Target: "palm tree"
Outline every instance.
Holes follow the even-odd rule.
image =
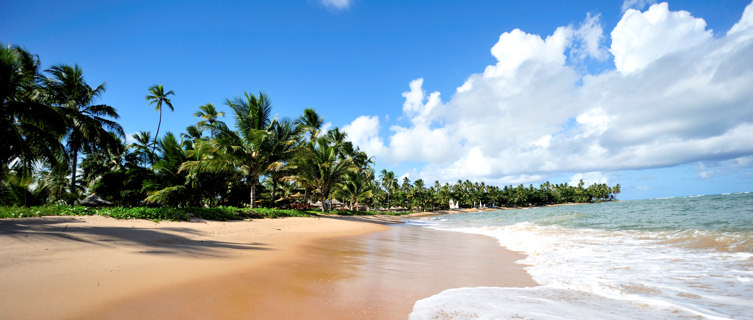
[[[65,119],[68,128],[65,138],[70,161],[72,162],[71,171],[70,191],[75,194],[77,187],[77,168],[79,152],[89,153],[96,148],[109,148],[112,143],[110,132],[114,132],[120,137],[124,136],[123,130],[117,122],[107,119],[106,117],[117,119],[119,116],[114,107],[102,104],[96,104],[92,103],[106,91],[104,82],[93,89],[85,82],[82,71],[78,65],[71,66],[67,65],[56,65],[46,71],[52,75],[44,80],[47,97],[58,109]]]
[[[305,186],[310,187],[319,194],[323,212],[329,210],[324,204],[333,189],[341,183],[344,177],[346,172],[353,169],[353,163],[351,158],[338,158],[338,152],[336,147],[325,137],[321,137],[316,139],[310,148],[305,148],[301,153],[300,157],[296,161],[296,165],[298,172],[298,181]]]
[[[287,180],[291,180],[292,172],[289,162],[299,150],[300,146],[300,134],[298,129],[294,126],[293,122],[286,118],[282,120],[273,122],[273,133],[270,138],[270,152],[272,157],[272,161],[269,166],[268,174],[270,175],[272,188],[270,194],[274,202],[278,183]]]
[[[179,169],[202,172],[242,174],[250,188],[249,205],[253,209],[256,199],[256,186],[259,182],[259,177],[267,172],[275,160],[271,152],[272,141],[274,134],[274,122],[270,119],[271,113],[271,103],[268,97],[260,92],[258,97],[244,92],[244,97],[226,101],[226,103],[235,113],[237,131],[224,130],[219,132],[216,138],[212,140],[198,142],[206,147],[196,149],[203,150],[208,149],[212,152],[202,152],[197,160],[184,162]],[[198,151],[192,151],[189,155],[198,153]]]
[[[300,126],[308,135],[308,140],[312,143],[319,135],[324,124],[324,120],[322,116],[321,118],[313,108],[308,108],[304,110],[304,114],[298,119],[296,120],[296,124]]]
[[[223,129],[225,127],[225,123],[217,119],[220,117],[224,117],[225,113],[221,111],[219,113],[216,109],[213,104],[209,103],[199,107],[199,111],[195,112],[193,117],[198,117],[203,119],[197,123],[197,128],[202,129],[208,128],[210,131],[210,138],[214,138],[215,131]]]
[[[147,168],[147,165],[150,165],[154,163],[154,152],[149,150],[149,147],[155,143],[152,140],[150,131],[140,131],[132,135],[135,141],[135,142],[126,146],[129,148],[135,148],[136,150],[134,153],[141,158],[141,163],[144,168]]]
[[[341,196],[349,202],[349,206],[353,211],[354,205],[358,208],[358,203],[373,196],[373,192],[369,181],[370,181],[364,173],[360,173],[356,171],[348,171],[346,174],[345,181],[338,187],[337,194]]]
[[[157,142],[159,146],[161,155],[157,161],[153,164],[154,176],[152,179],[147,179],[144,183],[144,189],[149,190],[146,201],[159,203],[163,205],[178,206],[193,205],[197,205],[200,192],[191,187],[193,186],[187,174],[180,171],[180,166],[190,158],[186,152],[180,145],[175,137],[171,132],[167,132],[164,137]]]
[[[159,132],[161,124],[162,112],[162,108],[163,104],[167,106],[171,111],[174,111],[171,101],[167,96],[175,94],[172,90],[165,92],[162,84],[158,85],[154,85],[148,89],[149,93],[145,98],[149,103],[150,106],[154,104],[155,106],[155,111],[159,111],[159,118],[158,127],[155,136],[155,141],[159,138]],[[153,147],[152,154],[157,146],[155,142]]]
[[[341,129],[335,127],[327,132],[327,137],[334,145],[338,152],[338,156],[343,157],[351,157],[355,156],[355,151],[353,146],[351,142],[345,140],[347,137],[347,133],[339,130]]]
[[[85,181],[87,186],[90,187],[100,179],[105,174],[109,172],[125,169],[124,163],[135,155],[128,152],[128,148],[116,134],[111,132],[111,139],[110,148],[96,148],[93,152],[87,153],[81,162],[81,166],[83,173],[81,179]]]
[[[397,184],[397,180],[396,180],[394,172],[383,169],[380,174],[381,178],[381,183],[387,194],[387,209],[389,210],[390,206],[390,202],[393,191]]]
[[[181,134],[181,144],[190,149],[192,149],[194,144],[199,140],[202,139],[202,130],[197,127],[199,126],[191,125],[186,127],[186,132]]]
[[[31,174],[36,160],[55,168],[59,165],[65,165],[64,148],[59,139],[64,132],[65,122],[61,115],[52,107],[43,101],[39,84],[41,77],[39,70],[40,61],[37,57],[18,47],[5,46],[0,42],[0,138],[0,180],[3,184],[7,181],[5,177],[12,163],[16,171],[27,175]]]

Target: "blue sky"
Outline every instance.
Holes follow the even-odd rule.
[[[450,181],[466,179],[500,185],[576,181],[621,183],[625,199],[753,191],[753,35],[753,10],[743,18],[748,1],[673,1],[663,5],[648,1],[472,1],[297,1],[206,2],[202,1],[131,1],[122,3],[93,1],[7,1],[0,3],[0,41],[23,46],[40,57],[45,67],[59,63],[80,64],[90,85],[107,82],[107,91],[100,101],[118,108],[125,133],[156,130],[158,114],[143,100],[149,86],[160,83],[174,92],[175,111],[165,113],[161,131],[180,132],[198,120],[191,115],[203,104],[212,103],[228,112],[223,101],[250,92],[266,91],[280,117],[297,117],[305,107],[315,108],[331,125],[347,129],[353,141],[376,158],[376,166],[415,179]]]

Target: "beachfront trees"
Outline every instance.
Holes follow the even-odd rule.
[[[338,198],[346,200],[348,203],[348,207],[352,210],[359,211],[360,202],[366,201],[373,196],[373,190],[368,176],[364,172],[352,171],[348,171],[344,180],[337,188],[335,193]]]
[[[167,106],[171,111],[175,111],[170,99],[168,96],[175,94],[172,90],[165,92],[162,84],[158,85],[154,85],[148,89],[148,94],[145,98],[146,101],[148,101],[150,106],[155,104],[155,111],[159,111],[159,120],[157,130],[155,134],[155,143],[159,138],[159,132],[161,125],[162,113],[162,109],[163,105]],[[156,148],[156,142],[152,149],[152,154]]]
[[[92,104],[106,91],[104,83],[92,88],[84,79],[83,72],[77,64],[73,66],[62,64],[53,66],[46,71],[51,75],[44,79],[45,100],[55,106],[64,119],[66,127],[65,144],[71,166],[70,192],[75,195],[78,189],[77,180],[78,158],[80,152],[86,153],[91,152],[97,148],[108,148],[112,145],[111,132],[115,133],[118,137],[124,136],[123,130],[117,122],[108,118],[117,119],[119,116],[114,107],[102,104]]]
[[[186,150],[183,149],[175,137],[171,132],[167,132],[162,139],[159,139],[158,144],[160,151],[160,155],[153,165],[153,175],[146,179],[143,185],[145,190],[149,190],[146,201],[153,202],[169,206],[178,206],[197,205],[200,203],[199,198],[200,189],[196,189],[198,183],[192,183],[187,172],[180,172],[179,168],[185,162],[189,160]]]
[[[108,148],[96,148],[91,152],[87,153],[82,160],[80,166],[82,170],[82,180],[86,182],[86,186],[90,188],[103,176],[109,172],[122,170],[129,165],[134,165],[137,161],[136,154],[129,152],[129,147],[124,144],[122,139],[112,132],[110,132],[110,140]]]
[[[386,197],[386,203],[388,210],[390,207],[391,198],[395,189],[397,185],[397,180],[395,176],[394,172],[383,169],[380,173],[380,183],[385,193]]]
[[[309,188],[318,195],[322,205],[322,211],[328,211],[329,209],[325,204],[334,188],[342,182],[347,171],[353,170],[352,159],[345,157],[339,156],[340,152],[335,143],[325,136],[316,138],[311,146],[303,149],[295,161],[295,165],[297,169],[297,180],[303,185]]]
[[[270,166],[275,160],[270,151],[274,133],[273,121],[271,117],[271,103],[266,94],[260,92],[258,96],[246,93],[241,97],[226,101],[226,105],[230,107],[235,114],[236,124],[236,131],[228,130],[219,131],[215,138],[201,143],[205,144],[202,149],[212,150],[198,155],[196,160],[188,161],[181,165],[180,171],[187,170],[197,172],[210,172],[215,173],[238,174],[242,176],[249,188],[249,207],[253,208],[256,201],[256,188],[260,176],[266,173]]]
[[[271,186],[271,200],[275,202],[278,185],[292,180],[294,175],[294,170],[290,162],[300,150],[301,146],[300,127],[296,126],[290,119],[285,118],[281,120],[273,121],[272,132],[269,151],[271,154],[270,164],[267,173],[269,175]]]
[[[65,128],[64,120],[55,109],[43,101],[40,81],[42,76],[39,72],[40,59],[18,46],[6,46],[0,43],[0,138],[0,199],[0,203],[27,205],[27,186],[31,183],[35,167],[39,164],[49,167],[58,167],[67,165],[64,149],[59,139]]]

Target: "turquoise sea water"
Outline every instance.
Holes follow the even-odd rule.
[[[575,205],[448,215],[412,220],[410,224],[442,230],[486,235],[497,239],[502,246],[527,254],[527,258],[520,262],[541,286],[529,288],[459,288],[449,290],[416,302],[411,319],[504,319],[509,318],[532,319],[753,319],[753,193],[732,194]]]

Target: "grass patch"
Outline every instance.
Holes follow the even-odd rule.
[[[223,221],[233,220],[292,217],[307,217],[325,214],[330,215],[356,216],[371,215],[404,215],[410,212],[398,212],[354,211],[334,210],[324,213],[319,210],[297,210],[291,209],[257,208],[219,207],[213,208],[193,207],[189,208],[145,207],[135,207],[131,208],[117,207],[92,208],[80,206],[56,205],[45,205],[33,207],[0,206],[0,218],[21,218],[51,216],[78,216],[97,215],[106,216],[118,219],[142,219],[156,221],[166,220],[175,221],[189,221],[192,216],[206,220]]]

